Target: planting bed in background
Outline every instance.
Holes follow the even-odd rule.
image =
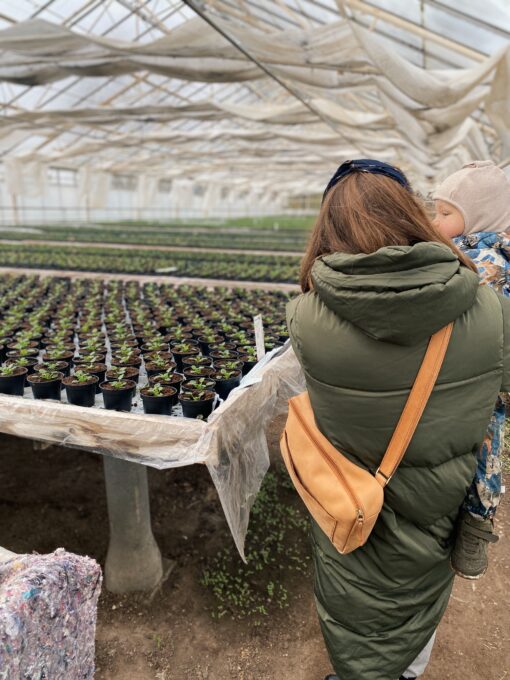
[[[168,273],[174,276],[235,280],[281,282],[289,282],[293,283],[297,281],[300,258],[274,255],[259,255],[224,253],[219,254],[195,251],[185,251],[173,252],[153,250],[131,250],[95,247],[73,248],[72,243],[61,246],[37,245],[14,245],[0,244],[0,266],[31,268],[41,268],[138,274],[149,274]]]
[[[17,229],[0,231],[0,238],[8,240],[25,240],[71,242],[78,240],[91,243],[99,243],[201,248],[233,249],[302,252],[306,245],[308,232],[284,231],[253,231],[246,229],[210,229],[196,228],[186,229],[146,227],[129,228],[116,226],[96,226],[80,225],[80,227],[42,226],[23,230]]]
[[[45,225],[30,227],[27,231],[18,227],[6,228],[0,232],[0,239],[16,239],[72,241],[77,240],[101,243],[134,244],[213,248],[231,248],[274,251],[303,251],[313,219],[309,217],[276,216],[261,218],[247,218],[216,223],[196,221],[187,223],[177,222],[171,224],[145,223],[123,223],[85,224],[79,226]]]
[[[207,418],[219,397],[225,399],[257,361],[252,316],[262,314],[266,332],[266,351],[284,344],[287,336],[284,320],[287,293],[169,285],[165,284],[94,280],[5,275],[0,278],[0,391],[4,393],[67,400],[78,405],[110,408],[127,411],[131,409],[148,413],[173,414],[195,417]]]

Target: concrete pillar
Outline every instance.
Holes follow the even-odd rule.
[[[163,575],[163,567],[161,554],[152,532],[150,515],[147,468],[143,465],[105,456],[103,456],[110,532],[109,544],[105,566],[105,585],[108,590],[115,593],[125,593],[139,591],[151,591],[161,582]]]

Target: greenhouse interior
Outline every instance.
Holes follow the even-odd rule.
[[[510,507],[503,491],[510,480],[510,431],[504,423],[510,408],[510,272],[510,0],[0,0],[0,680],[398,680],[510,680],[509,607]],[[358,512],[342,548],[337,537],[347,521],[332,479]],[[381,503],[373,517],[358,496],[368,488],[367,476]]]

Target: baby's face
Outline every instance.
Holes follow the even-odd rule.
[[[451,204],[441,200],[435,200],[435,209],[436,213],[433,222],[434,226],[445,236],[449,238],[454,238],[461,235],[465,229],[464,219],[460,211]]]

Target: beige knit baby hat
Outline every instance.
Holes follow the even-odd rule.
[[[460,211],[464,218],[465,227],[463,234],[465,235],[480,231],[501,232],[510,228],[510,181],[502,170],[495,165],[493,161],[474,161],[463,166],[463,168],[446,178],[436,189],[433,195],[433,200],[442,200],[451,204]]]

